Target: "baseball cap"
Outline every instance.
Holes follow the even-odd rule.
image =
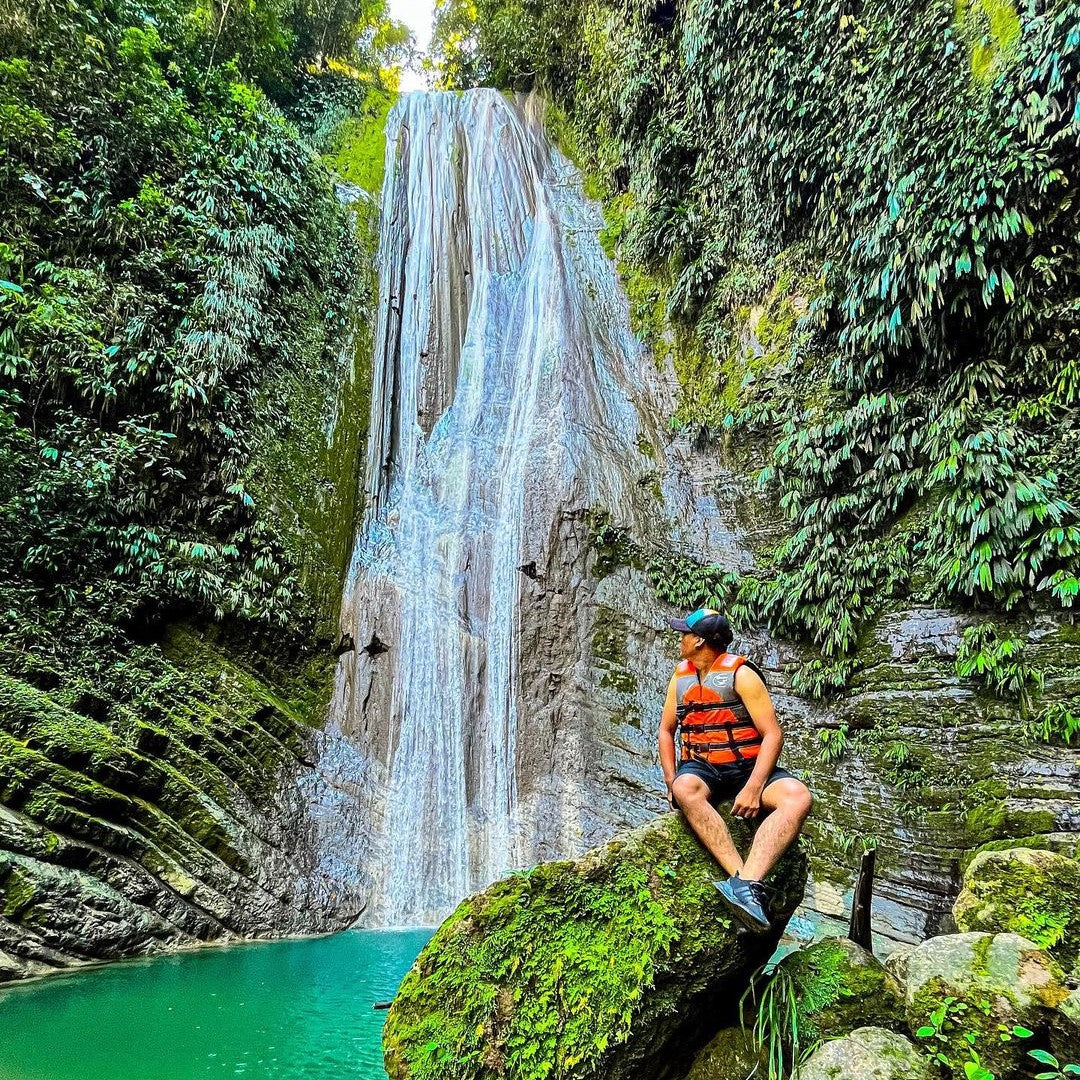
[[[671,628],[682,633],[695,633],[708,640],[718,640],[728,644],[734,636],[727,618],[713,609],[699,608],[682,619],[669,619],[668,623]]]

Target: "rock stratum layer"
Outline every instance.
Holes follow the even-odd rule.
[[[756,935],[736,930],[713,885],[717,867],[678,814],[669,814],[573,861],[543,863],[465,900],[442,925],[402,983],[388,1015],[384,1036],[385,1063],[391,1080],[553,1076],[628,1080],[682,1077],[696,1053],[718,1027],[737,1018],[739,999],[756,969],[769,958],[807,880],[805,857],[796,849],[785,856],[774,873],[776,926],[770,934]],[[750,830],[744,823],[728,819],[737,843],[746,844]]]
[[[303,697],[304,677],[286,687],[274,683],[192,631],[178,628],[169,635],[165,648],[176,662],[195,666],[214,683],[215,701],[180,700],[167,716],[124,710],[108,725],[24,682],[0,676],[0,979],[45,974],[58,968],[212,941],[339,929],[354,919],[363,901],[322,884],[310,874],[304,837],[307,809],[298,796],[298,776],[309,769],[310,733],[325,707],[325,662],[313,665]]]

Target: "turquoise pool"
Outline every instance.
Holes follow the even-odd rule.
[[[245,944],[124,962],[0,990],[0,1080],[191,1080],[195,1078],[243,1076],[253,1080],[385,1080],[379,1039],[386,1012],[373,1010],[374,1002],[388,1000],[432,932],[428,930],[388,931],[359,930],[319,939]]]

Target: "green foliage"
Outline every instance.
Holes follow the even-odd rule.
[[[659,599],[682,610],[691,611],[701,607],[711,607],[718,610],[722,608],[728,595],[728,586],[733,576],[718,567],[704,565],[688,557],[676,554],[670,554],[664,557],[655,557],[648,562],[647,571]]]
[[[1017,6],[1009,0],[876,0],[855,10],[845,3],[748,5],[729,0],[576,0],[552,10],[518,0],[450,0],[439,8],[445,79],[453,85],[543,86],[554,96],[563,116],[561,143],[575,152],[607,206],[606,246],[619,258],[635,322],[650,345],[672,358],[685,390],[679,417],[772,453],[761,481],[790,523],[789,535],[757,571],[729,584],[737,605],[755,622],[817,646],[828,664],[848,660],[887,602],[904,599],[1002,609],[1070,607],[1080,591],[1080,388],[1077,254],[1080,212],[1068,179],[1078,170],[1080,21],[1076,6],[1052,0]],[[851,673],[850,665],[808,684],[826,693]]]
[[[357,425],[350,417],[363,394],[348,344],[365,342],[372,257],[314,151],[345,115],[380,91],[379,65],[389,40],[383,0],[300,7],[294,0],[218,4],[217,0],[29,2],[0,14],[0,631],[6,749],[0,800],[91,840],[104,821],[135,822],[155,843],[183,844],[187,834],[232,864],[230,801],[242,796],[262,804],[324,702],[327,664],[313,662],[312,686],[282,655],[292,653],[305,673],[314,628],[336,630],[336,609],[354,515]],[[183,636],[168,630],[178,620],[227,624],[234,639],[249,642],[242,664],[224,663],[213,650],[176,650]],[[139,777],[149,806],[111,792],[117,769]],[[155,784],[178,793],[176,805],[161,802]],[[109,843],[128,842],[109,824]]]
[[[916,1038],[928,1040],[932,1045],[934,1058],[944,1069],[948,1075],[962,1076],[967,1080],[995,1080],[995,1074],[985,1066],[976,1048],[982,1039],[995,1038],[1002,1043],[1016,1039],[1032,1038],[1034,1032],[1022,1026],[997,1024],[995,1031],[987,1031],[985,1022],[971,1026],[969,1012],[973,1008],[968,1002],[948,995],[929,1015],[927,1024],[916,1030]],[[991,1013],[990,1001],[982,1000],[974,1004],[974,1009],[987,1018]],[[962,1057],[958,1057],[957,1045],[960,1049]]]
[[[1059,745],[1071,746],[1075,741],[1080,743],[1080,715],[1072,711],[1067,703],[1057,701],[1047,706],[1028,727],[1033,736],[1043,742]]]
[[[902,1024],[902,1008],[897,987],[878,962],[850,942],[827,938],[786,956],[767,979],[752,981],[741,1002],[744,1012],[748,1001],[757,1005],[752,1034],[756,1046],[765,1051],[770,1078],[786,1076],[826,1039],[847,1034],[857,1026],[874,1025],[895,1028]]]
[[[1040,1049],[1036,1049],[1028,1052],[1028,1056],[1049,1068],[1035,1075],[1035,1080],[1065,1080],[1070,1076],[1080,1076],[1080,1065],[1072,1064],[1061,1065],[1056,1057],[1047,1051]]]
[[[0,395],[0,586],[15,610],[79,609],[85,618],[126,623],[162,606],[296,625],[322,611],[324,599],[305,593],[304,568],[287,499],[268,481],[264,431],[277,424],[283,401],[266,394],[329,372],[320,409],[333,409],[343,342],[358,320],[363,278],[351,227],[312,152],[256,83],[241,81],[241,71],[279,88],[287,70],[292,106],[309,117],[318,111],[311,103],[328,79],[293,71],[305,33],[338,42],[337,22],[377,24],[383,4],[370,2],[299,11],[290,0],[261,6],[158,3],[149,7],[109,0],[96,8],[35,3],[0,27],[8,59],[0,65],[0,126],[6,151],[0,164],[0,202],[8,228],[0,253],[0,359],[6,379]],[[366,97],[372,83],[338,77]]]
[[[815,699],[822,699],[846,687],[856,665],[854,660],[845,657],[831,662],[822,658],[814,658],[800,665],[793,676],[792,685],[796,692]]]
[[[979,623],[964,630],[955,661],[956,674],[962,678],[974,678],[996,693],[1020,698],[1026,705],[1030,691],[1034,689],[1041,690],[1044,683],[1043,673],[1031,666],[1024,657],[1025,645],[1021,639],[1003,633],[991,623]]]
[[[845,757],[848,749],[848,728],[846,724],[842,724],[837,728],[824,728],[819,730],[817,738],[818,744],[818,760],[823,764],[832,764],[840,761]]]
[[[784,968],[778,967],[760,988],[760,979],[752,981],[740,1000],[740,1008],[744,1015],[749,1003],[756,1007],[750,1035],[755,1048],[765,1052],[768,1080],[781,1080],[788,1075],[789,1063],[794,1067],[807,1058],[820,1043],[820,1038],[806,1045],[801,1023],[801,1010],[798,983]]]

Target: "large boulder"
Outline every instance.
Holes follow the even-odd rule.
[[[868,950],[845,938],[828,938],[786,956],[776,969],[791,979],[798,1005],[802,1044],[807,1045],[819,1040],[845,1035],[859,1027],[879,1027],[902,1031],[906,1028],[902,986]]]
[[[463,902],[441,926],[403,980],[388,1015],[383,1040],[386,1069],[391,1080],[557,1076],[662,1080],[683,1076],[698,1050],[721,1027],[738,1023],[738,1001],[751,976],[772,954],[785,924],[804,893],[807,869],[805,854],[797,849],[785,856],[774,873],[776,926],[760,936],[738,929],[712,884],[721,872],[678,813],[670,813],[576,860],[545,863],[503,880]],[[728,818],[735,841],[744,849],[751,835],[747,824]]]
[[[927,1061],[905,1037],[881,1028],[869,1026],[856,1029],[847,1036],[824,1043],[794,1072],[793,1080],[931,1080],[931,1072]]]
[[[935,937],[922,943],[911,955],[908,965],[905,999],[910,1031],[915,1034],[922,1028],[929,1047],[952,1060],[954,1076],[964,1077],[964,1064],[973,1060],[972,1051],[978,1055],[984,1067],[1000,1077],[1017,1070],[1031,1044],[1010,1034],[1016,1025],[1038,1033],[1045,1032],[1068,993],[1060,966],[1034,943],[1015,934],[972,933]]]
[[[957,926],[963,931],[1010,932],[1021,936],[1048,950],[1068,970],[1075,964],[1080,953],[1080,907],[1075,903],[1080,891],[1080,860],[1048,850],[1015,848],[1007,850],[985,850],[976,855],[965,871],[962,889],[953,908]]]

